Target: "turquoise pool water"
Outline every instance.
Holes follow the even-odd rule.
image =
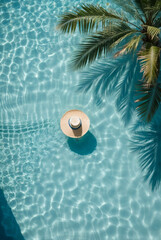
[[[93,100],[92,94],[85,95],[80,92],[76,92],[76,86],[80,81],[81,76],[79,72],[70,72],[67,67],[70,57],[81,37],[78,33],[72,35],[64,35],[56,31],[55,27],[60,14],[84,2],[80,0],[76,1],[67,0],[63,1],[43,0],[7,1],[1,0],[0,7],[0,83],[1,105],[0,109],[1,119],[0,126],[2,150],[0,154],[0,186],[20,228],[25,240],[155,240],[159,240],[161,236],[161,191],[152,192],[147,184],[143,182],[143,178],[138,165],[137,156],[130,153],[128,142],[131,132],[123,124],[119,115],[115,109],[115,105],[112,97],[107,98],[101,106],[97,106]],[[64,136],[59,127],[60,118],[68,109],[79,109],[83,111],[89,116],[91,123],[90,132],[81,140],[75,141]],[[9,227],[10,223],[4,222],[7,234],[12,234],[13,229]],[[106,7],[106,1],[88,1],[88,3],[99,3]]]

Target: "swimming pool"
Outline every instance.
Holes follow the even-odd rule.
[[[25,240],[97,240],[116,239],[121,240],[125,239],[134,240],[159,240],[161,235],[161,207],[160,190],[152,192],[147,184],[143,182],[136,155],[129,152],[128,140],[131,133],[128,129],[124,127],[120,117],[115,108],[113,98],[107,98],[104,104],[97,106],[94,101],[91,94],[86,95],[76,91],[76,87],[80,80],[80,72],[70,72],[67,66],[72,53],[80,39],[78,32],[72,36],[59,33],[55,28],[60,14],[83,2],[82,0],[74,1],[30,0],[20,1],[14,0],[8,1],[3,0],[0,4],[0,47],[1,63],[0,67],[1,85],[1,137],[0,186],[20,228]],[[68,109],[80,109],[87,114],[91,122],[90,132],[79,141],[68,139],[60,130],[59,123],[62,116]],[[8,227],[7,221],[4,226],[8,234],[12,234],[13,229]],[[106,1],[98,1],[102,6],[106,6]],[[89,3],[99,3],[96,1],[89,1]]]

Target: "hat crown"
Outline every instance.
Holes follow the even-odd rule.
[[[68,111],[63,115],[61,119],[60,124],[61,129],[66,136],[73,138],[79,138],[86,134],[89,129],[90,123],[90,121],[87,115],[83,112],[81,110],[73,109]]]
[[[70,125],[75,128],[80,126],[81,122],[80,118],[76,116],[72,116],[70,119]]]

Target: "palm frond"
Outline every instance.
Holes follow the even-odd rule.
[[[153,191],[158,189],[160,185],[161,181],[161,125],[160,125],[153,123],[147,131],[147,129],[140,131],[136,131],[132,137],[131,144],[131,150],[138,153],[139,161],[142,172],[143,170],[144,176],[144,180],[149,182],[150,186]]]
[[[137,110],[138,114],[141,118],[143,120],[147,122],[149,122],[151,121],[159,106],[161,101],[161,84],[159,83],[154,84],[156,85],[142,84],[138,85],[137,88],[137,94],[139,95],[139,99],[138,99],[134,102],[138,103]]]
[[[147,84],[154,84],[156,81],[158,77],[160,68],[160,48],[156,46],[152,46],[149,48],[144,49],[146,50],[141,50],[139,54],[139,60],[141,60],[140,63],[142,67],[141,68],[142,73],[143,71],[143,75]]]
[[[146,24],[150,25],[154,22],[153,21],[157,15],[159,13],[157,13],[159,9],[159,5],[160,5],[158,0],[133,0],[133,1],[140,11],[144,14],[145,18],[145,20]]]
[[[137,20],[139,20],[144,24],[145,24],[144,20],[141,16],[141,15],[138,11],[138,10],[134,4],[133,4],[132,0],[127,2],[120,0],[113,0],[113,3],[117,5],[118,5],[119,8],[120,6],[123,11],[124,12],[129,14],[134,18]]]
[[[125,44],[121,50],[115,53],[114,57],[117,57],[121,55],[126,53],[126,54],[130,52],[134,51],[138,48],[139,44],[140,43],[142,39],[142,35],[137,35],[139,36],[135,36],[126,44]]]
[[[108,11],[102,7],[97,5],[98,6],[95,6],[91,4],[83,4],[80,6],[81,7],[74,10],[73,11],[73,12],[66,13],[62,15],[59,21],[57,28],[63,32],[69,33],[70,31],[71,33],[75,32],[75,31],[78,26],[79,31],[82,32],[87,32],[92,30],[96,27],[97,27],[100,22],[103,24],[103,28],[105,26],[105,22],[111,20],[116,20],[127,21],[126,17],[125,16],[123,17],[118,14],[115,13],[115,14]]]
[[[158,28],[160,28],[161,26],[161,16],[160,16],[154,20],[154,26]]]
[[[151,38],[152,39],[153,39],[159,35],[160,33],[160,29],[153,26],[147,26],[147,33]]]
[[[107,27],[103,32],[99,32],[96,34],[92,35],[85,40],[81,45],[80,43],[80,48],[75,54],[71,62],[71,68],[76,69],[82,68],[83,67],[87,64],[89,64],[93,62],[96,58],[100,58],[104,53],[105,57],[109,51],[111,51],[112,46],[117,40],[126,36],[126,37],[137,32],[137,30],[133,29],[130,28],[127,24],[123,23],[119,24],[117,24]]]
[[[161,9],[161,1],[159,0],[149,0],[144,2],[148,2],[146,4],[146,9],[148,10],[152,9],[150,10],[157,11]]]
[[[129,49],[132,48],[136,49],[140,40],[142,36],[140,34],[139,36],[135,36],[128,42],[129,48]],[[137,31],[135,30],[133,31],[132,31],[128,33],[122,37],[121,37],[110,46],[113,48],[122,42],[125,38],[129,37],[135,33],[137,33]],[[128,51],[128,48],[127,49]]]
[[[133,0],[133,1],[135,5],[139,11],[139,12],[143,12],[141,13],[145,14],[145,5],[143,0]]]
[[[161,6],[159,10],[158,8],[153,8],[153,11],[151,13],[152,25],[155,26],[155,22],[157,18],[158,19],[161,13]],[[157,26],[156,25],[156,27],[157,27]]]
[[[153,7],[157,5],[158,5],[159,1],[157,0],[148,0],[150,6]]]
[[[155,7],[158,12],[161,13],[161,1],[159,0],[157,0],[155,4]]]

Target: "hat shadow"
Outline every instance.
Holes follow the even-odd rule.
[[[92,133],[88,131],[83,137],[79,138],[68,138],[67,142],[69,146],[70,150],[80,155],[86,155],[90,154],[95,150],[97,145],[97,141],[95,137]]]

